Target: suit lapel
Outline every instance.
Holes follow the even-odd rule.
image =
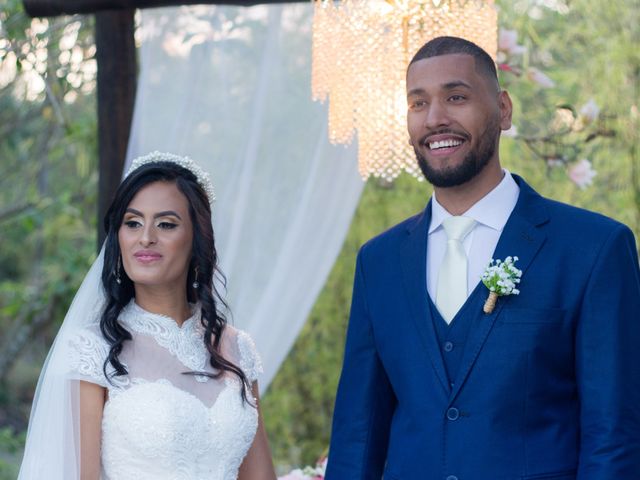
[[[523,271],[521,288],[526,288],[526,271],[546,239],[545,233],[539,227],[548,221],[548,216],[541,197],[518,176],[513,175],[520,188],[520,192],[517,204],[507,222],[494,252],[493,258],[503,260],[508,256],[516,256],[520,258],[515,265]],[[508,297],[498,298],[497,306],[491,314],[483,314],[480,302],[476,313],[470,313],[474,316],[462,361],[459,368],[450,397],[450,401],[454,400],[469,374],[495,322],[508,302]],[[484,286],[479,287],[486,290]]]
[[[408,227],[407,236],[400,245],[400,253],[403,281],[415,326],[424,345],[435,373],[447,394],[450,390],[445,369],[433,324],[431,312],[427,300],[428,293],[426,283],[426,265],[427,235],[431,217],[431,203],[429,203],[422,215],[417,218],[415,223]]]

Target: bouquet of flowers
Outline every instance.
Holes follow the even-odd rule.
[[[285,475],[278,478],[278,480],[324,480],[324,477],[328,458],[324,457],[317,462],[315,467],[307,466],[301,469],[295,469]]]

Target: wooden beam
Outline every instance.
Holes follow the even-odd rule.
[[[110,10],[125,10],[199,4],[220,4],[240,6],[251,6],[259,4],[292,3],[303,3],[304,0],[225,0],[221,1],[193,0],[82,0],[23,0],[25,11],[32,17],[48,17],[61,15],[84,14]]]
[[[134,38],[134,9],[126,10],[98,12],[95,16],[96,57],[98,66],[97,80],[99,173],[98,200],[98,249],[102,244],[104,238],[103,219],[117,188],[121,181],[132,119],[135,98],[137,69],[136,48]]]

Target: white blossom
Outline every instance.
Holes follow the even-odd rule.
[[[518,133],[517,128],[516,126],[512,124],[510,128],[508,130],[504,130],[502,133],[502,136],[513,138],[517,137]]]
[[[518,45],[517,40],[517,30],[500,29],[499,33],[498,44],[498,50],[504,52],[508,55],[519,55],[525,53],[527,49],[523,45]]]
[[[561,158],[547,158],[546,160],[547,166],[551,168],[555,168],[560,167],[564,165],[564,160]]]
[[[295,469],[289,473],[284,476],[278,478],[280,479],[277,480],[309,480],[311,476],[305,475],[301,469]]]
[[[582,159],[569,166],[568,171],[568,175],[571,181],[581,189],[585,189],[593,183],[593,178],[598,174],[592,167],[592,165],[590,161],[586,159]]]
[[[600,112],[600,108],[594,100],[590,99],[587,103],[583,105],[579,111],[580,117],[583,121],[586,124],[590,123],[594,121],[598,118]]]
[[[482,280],[485,286],[492,292],[502,295],[519,294],[519,290],[515,287],[520,281],[522,271],[515,267],[514,263],[518,260],[518,257],[513,257],[509,256],[504,261],[492,259],[488,266],[482,275]]]

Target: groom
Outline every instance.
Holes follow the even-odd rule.
[[[454,37],[438,37],[422,47],[410,63],[407,74],[408,130],[422,173],[434,187],[434,194],[425,210],[366,243],[359,252],[344,362],[335,407],[327,480],[526,480],[640,480],[640,275],[634,237],[627,227],[609,218],[540,197],[523,179],[501,168],[498,150],[500,131],[511,127],[512,103],[507,93],[499,89],[495,66],[489,55],[473,43]],[[515,266],[522,271],[519,295],[500,296],[490,314],[482,311],[489,292],[479,279],[490,260],[518,256]]]

